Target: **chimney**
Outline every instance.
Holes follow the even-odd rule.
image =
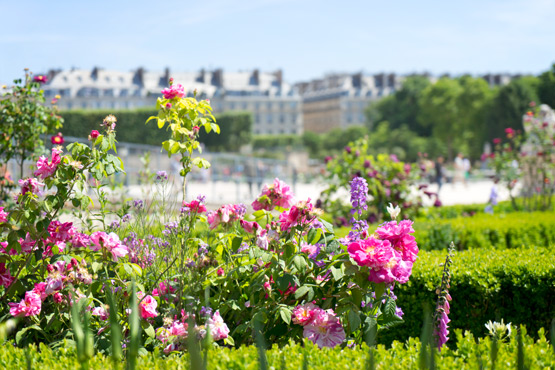
[[[199,76],[196,78],[196,82],[205,83],[206,76],[206,72],[204,68],[203,67],[200,71]]]
[[[94,81],[95,80],[98,78],[98,73],[100,69],[99,68],[95,66],[92,71],[91,73],[91,77]]]
[[[47,74],[47,78],[49,82],[52,81],[52,80],[57,74],[61,72],[61,70],[60,69],[54,70],[55,69],[50,69]]]
[[[281,69],[274,71],[274,75],[276,79],[278,86],[281,87],[283,82],[283,73]]]
[[[135,73],[133,79],[133,83],[142,87],[144,86],[144,75],[145,71],[143,67],[139,67]]]
[[[219,88],[222,87],[223,87],[223,70],[221,69],[217,69],[213,71],[212,76],[211,84]]]
[[[352,80],[352,87],[360,89],[362,86],[362,73],[356,73],[358,74],[354,74],[351,76]]]
[[[252,73],[250,81],[250,84],[253,85],[258,86],[260,83],[259,69],[255,69]]]

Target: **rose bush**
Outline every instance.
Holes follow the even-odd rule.
[[[112,153],[116,151],[116,118],[108,115],[101,125],[101,132],[90,132],[90,145],[75,143],[65,149],[55,147],[50,156],[38,159],[35,177],[22,180],[15,207],[1,212],[0,307],[3,321],[14,316],[19,319],[14,339],[18,345],[41,340],[55,346],[64,339],[74,339],[79,346],[83,341],[79,330],[80,317],[95,331],[94,346],[99,351],[112,353],[122,346],[130,351],[137,351],[135,319],[142,326],[142,346],[147,349],[161,348],[165,353],[187,349],[194,340],[223,345],[252,344],[254,327],[260,329],[267,343],[281,345],[307,338],[322,348],[364,342],[377,331],[402,322],[402,312],[395,304],[394,285],[407,282],[418,252],[411,220],[386,222],[371,235],[363,216],[367,185],[364,179],[356,178],[351,184],[353,194],[352,232],[343,239],[336,238],[332,225],[321,219],[322,212],[308,200],[296,200],[290,188],[278,179],[266,186],[252,205],[254,212],[248,215],[245,205],[225,205],[216,210],[208,211],[203,196],[179,203],[180,207],[172,214],[172,202],[152,200],[135,200],[116,209],[114,221],[108,225],[109,199],[103,187],[108,177],[124,170],[121,160]],[[184,177],[192,164],[205,162],[192,157],[198,138],[198,123],[208,131],[215,130],[214,122],[203,117],[210,112],[208,102],[185,97],[178,86],[166,89],[159,101],[158,125],[169,122],[172,138],[164,146],[169,154],[181,152]],[[87,187],[89,175],[95,180],[98,210],[91,210]],[[167,175],[159,174],[155,182],[156,194],[167,194]],[[59,217],[66,204],[75,217],[62,221]],[[122,344],[114,343],[114,329],[121,325]]]

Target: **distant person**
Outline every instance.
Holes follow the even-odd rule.
[[[444,167],[443,162],[444,164],[444,158],[441,156],[439,156],[434,164],[435,174],[435,181],[438,185],[438,195],[443,183],[444,175]]]
[[[455,172],[453,180],[453,184],[454,184],[458,181],[462,183],[464,183],[464,165],[463,160],[464,158],[462,153],[458,153],[458,154],[454,161]]]
[[[498,203],[498,199],[499,195],[498,191],[497,184],[500,180],[496,177],[495,176],[493,185],[491,189],[489,198],[488,203],[488,204],[485,209],[485,213],[493,214],[493,206],[497,205]]]
[[[246,163],[245,168],[245,175],[246,179],[249,189],[249,197],[253,197],[253,184],[255,176],[255,170],[254,165],[251,159],[249,158]]]
[[[465,158],[464,156],[462,165],[463,167],[463,181],[466,186],[469,179],[471,167],[471,163],[469,159],[466,156]]]

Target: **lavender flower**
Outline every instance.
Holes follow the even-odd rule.
[[[206,307],[202,306],[200,312],[200,316],[203,317],[211,317],[213,311],[210,307]]]
[[[365,179],[361,177],[356,177],[350,182],[351,188],[351,196],[350,200],[353,208],[351,211],[351,215],[357,213],[362,216],[362,211],[368,209],[366,202],[367,199],[368,187],[367,183]]]
[[[129,222],[131,218],[131,215],[129,214],[125,214],[124,216],[123,214],[122,221],[124,223]]]
[[[133,206],[138,210],[142,210],[144,207],[144,202],[141,200],[134,200],[133,202]]]
[[[156,174],[156,182],[164,182],[168,180],[168,175],[166,171],[158,171]]]
[[[120,226],[120,222],[118,220],[114,220],[109,226],[109,228],[114,230],[119,228]]]
[[[199,256],[203,256],[207,254],[209,251],[209,247],[207,243],[201,242],[199,245],[198,250],[198,254]]]

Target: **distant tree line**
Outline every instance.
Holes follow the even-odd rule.
[[[85,138],[90,134],[91,130],[99,130],[100,124],[107,115],[112,114],[117,117],[117,141],[161,146],[162,141],[168,140],[169,134],[165,129],[159,129],[155,123],[145,124],[146,120],[157,113],[153,108],[146,109],[114,111],[108,110],[77,110],[65,111],[61,113],[64,120],[64,125],[61,131],[64,135]],[[207,149],[214,151],[238,151],[241,145],[251,142],[252,122],[252,115],[247,112],[235,112],[231,113],[224,113],[216,115],[216,119],[221,131],[220,135],[211,132],[208,136],[202,129],[200,133],[200,142],[204,143]]]

